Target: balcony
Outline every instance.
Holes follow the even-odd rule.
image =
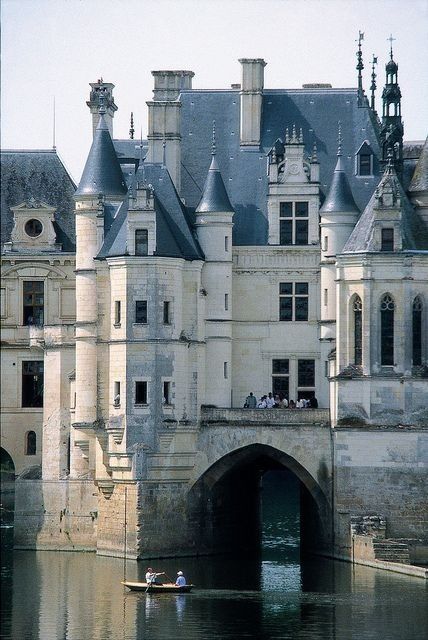
[[[202,407],[201,412],[201,422],[202,426],[218,425],[222,424],[225,425],[245,427],[245,425],[252,426],[276,426],[280,427],[295,426],[315,426],[328,427],[330,424],[330,413],[329,409],[281,409],[262,409],[222,408]]]

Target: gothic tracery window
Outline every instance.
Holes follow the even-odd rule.
[[[361,298],[357,295],[354,299],[353,303],[354,325],[354,365],[362,365],[362,303]]]
[[[393,299],[390,294],[385,294],[382,299],[380,307],[381,317],[381,365],[386,366],[390,366],[394,364],[394,322],[395,304]]]
[[[412,359],[414,367],[422,364],[422,320],[423,304],[421,299],[418,295],[413,301],[412,312]]]

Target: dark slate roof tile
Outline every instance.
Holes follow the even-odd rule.
[[[319,212],[360,212],[354,200],[345,171],[344,170],[341,156],[338,156],[337,162],[329,190],[326,198]]]
[[[33,197],[36,201],[43,202],[56,208],[54,224],[57,235],[57,242],[62,244],[62,250],[68,252],[75,252],[75,223],[73,195],[76,187],[72,179],[55,150],[3,150],[1,154],[1,237],[2,245],[10,240],[13,227],[13,214],[10,207],[19,205]]]
[[[423,148],[412,177],[409,188],[408,187],[409,192],[417,192],[424,191],[428,190],[428,137],[427,137]]]
[[[206,179],[202,195],[196,210],[197,213],[218,212],[233,212],[233,208],[230,202],[216,159],[215,155],[213,155],[210,167]]]
[[[75,195],[78,196],[83,196],[103,194],[106,198],[119,197],[125,195],[127,188],[125,182],[115,151],[105,119],[101,114],[99,121],[78,188]]]
[[[216,120],[216,133],[217,160],[229,198],[235,212],[233,236],[235,245],[262,245],[267,243],[267,197],[268,186],[266,157],[278,138],[283,138],[286,128],[295,124],[297,129],[302,128],[307,155],[311,153],[315,141],[317,142],[322,188],[326,193],[331,181],[336,160],[337,142],[337,122],[341,120],[344,143],[343,158],[346,172],[358,209],[363,210],[379,180],[379,165],[375,157],[374,176],[361,178],[354,175],[354,155],[366,139],[376,155],[380,154],[375,124],[367,107],[357,107],[357,89],[332,89],[272,90],[266,89],[263,96],[261,147],[239,147],[240,97],[236,91],[207,91],[187,90],[182,92],[180,98],[182,105],[182,193],[188,206],[194,209],[200,200],[211,154],[212,120]]]

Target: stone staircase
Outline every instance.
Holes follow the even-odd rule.
[[[373,549],[376,560],[405,564],[410,564],[410,559],[409,546],[407,540],[377,538],[373,538]]]

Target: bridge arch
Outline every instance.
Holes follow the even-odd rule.
[[[288,470],[299,480],[301,512],[301,543],[304,551],[327,552],[331,544],[331,507],[328,491],[329,482],[320,483],[296,458],[284,451],[264,443],[252,443],[232,450],[222,456],[206,468],[193,483],[189,495],[189,520],[196,533],[196,537],[203,550],[216,552],[229,551],[246,547],[255,549],[261,546],[261,501],[262,479],[265,472],[276,470]]]
[[[1,478],[0,483],[0,489],[1,491],[0,498],[2,509],[2,519],[8,520],[8,514],[12,514],[14,509],[15,483],[15,465],[11,455],[9,454],[7,450],[0,446],[0,474]]]

